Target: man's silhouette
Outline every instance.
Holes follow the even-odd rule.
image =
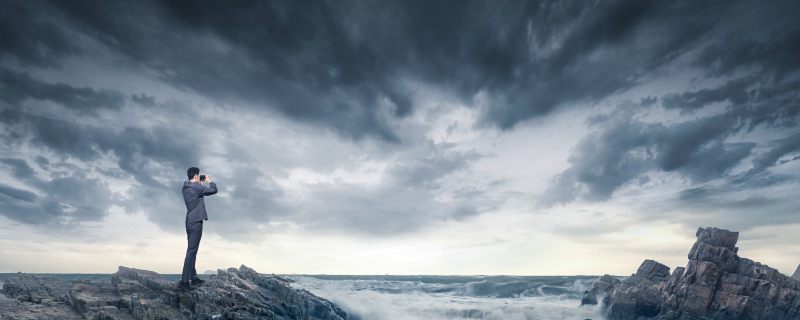
[[[182,271],[182,278],[179,285],[180,289],[190,289],[191,284],[200,284],[205,281],[198,278],[195,267],[196,257],[201,239],[203,226],[203,220],[208,220],[204,202],[204,197],[218,193],[216,185],[212,180],[211,176],[204,176],[211,186],[207,188],[203,183],[199,174],[200,170],[196,167],[190,167],[187,171],[187,176],[189,180],[184,182],[182,189],[183,196],[187,210],[185,224],[187,235],[188,245]]]

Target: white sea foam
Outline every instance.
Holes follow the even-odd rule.
[[[530,279],[511,280],[507,279],[472,279],[475,281],[453,282],[422,281],[379,279],[328,279],[311,276],[294,276],[285,276],[294,281],[292,287],[305,289],[319,296],[326,298],[344,309],[356,319],[384,320],[395,319],[405,320],[418,319],[484,319],[523,320],[546,319],[550,320],[569,319],[603,319],[600,306],[580,306],[580,294],[588,287],[590,280],[580,279],[541,283]]]

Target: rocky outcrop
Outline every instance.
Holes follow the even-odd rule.
[[[670,274],[670,268],[653,260],[645,260],[636,272],[611,288],[607,287],[605,276],[596,280],[598,291],[585,293],[585,299],[592,294],[607,293],[607,299],[603,300],[609,319],[666,319],[677,320],[700,319],[738,319],[767,320],[800,319],[800,283],[797,270],[792,278],[768,266],[737,255],[738,232],[715,228],[699,228],[696,234],[697,238],[688,255],[689,261],[686,267],[678,267]]]
[[[594,281],[590,289],[585,291],[583,297],[581,301],[581,305],[596,305],[598,302],[598,296],[602,297],[604,304],[608,304],[608,299],[610,298],[610,294],[616,286],[621,282],[619,279],[607,274],[599,278]]]
[[[20,273],[12,275],[6,279],[0,298],[0,319],[206,319],[305,319],[338,320],[349,318],[347,313],[327,300],[316,296],[305,290],[292,288],[288,280],[274,275],[261,274],[244,265],[237,268],[220,269],[203,284],[190,291],[177,290],[177,282],[166,281],[156,272],[120,266],[109,282],[79,280],[66,282],[49,277]]]

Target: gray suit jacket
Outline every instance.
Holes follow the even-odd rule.
[[[187,181],[185,181],[182,188],[182,192],[187,210],[187,223],[197,221],[208,220],[208,218],[204,202],[204,196],[212,195],[218,192],[215,182],[210,182],[210,187],[207,187],[199,183]]]

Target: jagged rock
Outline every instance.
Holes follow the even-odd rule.
[[[795,271],[791,277],[796,280],[800,281],[800,266],[799,264]]]
[[[669,267],[653,260],[646,259],[640,266],[637,270],[636,275],[646,278],[650,280],[659,281],[666,279],[669,275]]]
[[[592,284],[592,287],[584,292],[584,295],[581,301],[581,305],[587,305],[585,304],[596,305],[598,302],[597,297],[599,295],[603,297],[604,301],[609,298],[609,294],[614,287],[622,281],[608,274],[606,274],[595,280]]]
[[[665,270],[668,275],[669,268],[664,265],[652,260],[645,260],[640,266],[636,273],[627,278],[621,283],[613,289],[609,297],[606,301],[614,306],[610,311],[609,316],[613,319],[638,319],[639,316],[648,317],[656,315],[659,310],[661,284],[665,279]]]
[[[288,280],[274,275],[261,274],[246,266],[242,265],[238,268],[219,269],[216,275],[212,275],[205,284],[187,292],[177,290],[177,283],[164,280],[156,272],[120,266],[109,282],[81,280],[67,282],[48,277],[20,273],[12,275],[5,282],[0,299],[0,319],[308,319],[333,320],[348,319],[347,313],[327,300],[316,296],[305,290],[292,288]]]
[[[678,267],[670,274],[667,266],[651,260],[645,260],[636,273],[607,289],[608,295],[604,301],[609,319],[664,319],[677,320],[700,319],[780,320],[800,319],[800,267],[791,278],[768,266],[737,255],[738,233],[722,229],[700,227],[696,234],[697,238],[688,255],[689,260],[686,267]],[[594,281],[605,287],[605,276]]]

